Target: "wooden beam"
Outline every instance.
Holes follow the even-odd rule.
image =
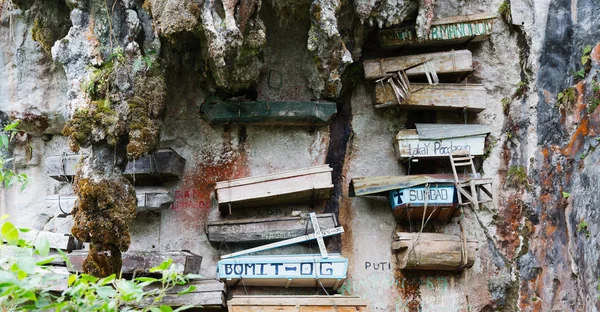
[[[396,252],[397,262],[398,269],[431,270],[449,270],[454,271],[458,269],[470,268],[474,263],[479,243],[475,240],[467,239],[467,260],[466,267],[462,267],[462,242],[460,236],[435,233],[402,233],[397,233],[396,239],[392,244],[392,250]]]
[[[173,307],[178,307],[186,305],[190,305],[193,307],[224,307],[226,304],[226,284],[218,280],[206,280],[193,280],[189,283],[185,285],[177,285],[170,289],[162,299],[158,303],[162,305],[167,305]],[[179,295],[177,293],[185,290],[190,286],[196,286],[195,290],[189,293]],[[163,287],[159,284],[151,284],[144,289],[147,291]],[[150,300],[144,300],[141,305],[143,306],[151,304]]]
[[[136,182],[162,182],[178,180],[182,177],[185,164],[185,160],[174,151],[170,149],[160,149],[135,161],[129,161],[123,175],[127,178],[133,181],[134,177]],[[52,178],[59,181],[70,181],[76,173],[80,160],[82,156],[77,154],[50,156],[46,158],[46,173]]]
[[[173,202],[173,196],[171,192],[164,188],[158,187],[136,187],[137,208],[137,212],[157,211],[169,208]],[[71,211],[75,204],[77,197],[75,194],[67,194],[63,195],[51,195],[46,197],[46,207],[56,215],[60,216]]]
[[[231,213],[231,209],[290,203],[298,203],[311,202],[317,200],[328,199],[331,195],[333,187],[331,175],[332,169],[327,165],[323,165],[309,168],[294,170],[272,174],[226,181],[217,182],[215,191],[220,210],[224,213]]]
[[[306,311],[333,312],[367,312],[367,302],[357,296],[347,296],[336,295],[332,296],[235,296],[228,302],[229,312],[276,311],[289,312]]]
[[[212,221],[207,223],[206,230],[209,242],[217,244],[223,242],[230,243],[269,242],[297,237],[306,234],[314,233],[312,227],[308,222],[308,218],[296,217],[273,217],[275,218],[248,219],[221,221]],[[323,230],[335,228],[338,224],[334,215],[330,213],[317,215],[318,221]]]
[[[77,240],[76,238],[69,234],[49,232],[47,231],[41,231],[30,228],[28,232],[19,232],[19,238],[31,243],[35,245],[37,241],[41,239],[45,239],[50,243],[50,248],[55,249],[59,249],[64,250],[70,252],[74,250],[83,248],[83,243]]]
[[[159,266],[161,263],[170,258],[173,262],[171,268],[175,272],[183,274],[193,273],[195,274],[199,273],[202,257],[193,253],[185,251],[157,252],[128,251],[122,254],[123,262],[121,273],[130,274],[134,273],[139,274],[148,274],[151,268]],[[83,262],[87,257],[87,251],[71,252],[68,256],[73,266],[69,270],[76,272],[82,272],[82,266]]]
[[[389,191],[397,189],[406,188],[420,185],[436,183],[454,183],[454,176],[447,174],[429,174],[425,175],[390,176],[368,177],[360,177],[352,178],[350,184],[350,196],[388,196]]]
[[[331,118],[337,112],[337,106],[335,102],[315,101],[222,101],[214,98],[201,105],[200,109],[202,114],[212,125],[233,124],[268,125],[307,126],[323,125],[328,124]]]
[[[417,64],[430,60],[433,64],[437,74],[457,73],[462,74],[470,72],[473,70],[472,52],[468,50],[460,50],[456,51],[452,51],[400,56],[395,57],[374,59],[365,60],[363,64],[365,75],[365,79],[373,80],[387,77],[396,72]],[[405,71],[408,76],[414,76],[425,75],[424,65],[420,65]]]
[[[411,83],[411,93],[409,98],[399,103],[390,84],[383,81],[375,84],[375,107],[380,108],[394,106],[410,109],[439,109],[443,110],[454,109],[466,109],[473,112],[479,112],[485,109],[487,105],[487,92],[483,85],[473,84],[468,85],[464,84],[453,84],[447,83],[434,85],[430,85],[426,83]]]
[[[417,47],[422,46],[435,46],[445,44],[459,44],[469,42],[476,42],[486,40],[491,36],[493,28],[493,24],[496,17],[485,13],[465,16],[457,16],[433,20],[431,24],[430,33],[421,40],[417,37],[414,25],[383,30],[378,31],[378,40],[382,48],[400,48],[408,45]]]

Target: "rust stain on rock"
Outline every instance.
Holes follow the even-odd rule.
[[[600,43],[598,43],[592,50],[590,56],[591,56],[591,60],[597,64],[600,65]]]

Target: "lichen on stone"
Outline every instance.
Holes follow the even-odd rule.
[[[32,39],[40,43],[43,50],[49,54],[55,42],[66,35],[71,25],[69,17],[70,10],[63,1],[46,1],[38,0],[30,4],[21,3],[22,7],[27,9],[27,15],[32,16],[34,20],[31,30]]]

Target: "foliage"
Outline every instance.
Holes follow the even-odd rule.
[[[584,78],[585,76],[585,69],[583,68],[577,71],[573,71],[572,74],[575,79],[580,78]]]
[[[581,60],[582,65],[586,66],[590,60],[590,55],[592,50],[592,46],[590,45],[586,45],[583,49],[582,53]]]
[[[511,8],[510,1],[508,0],[504,0],[498,9],[498,13],[507,24],[510,24],[512,21],[511,12]]]
[[[4,132],[0,133],[0,183],[6,188],[7,188],[15,183],[21,183],[21,191],[27,186],[28,182],[28,178],[26,174],[18,174],[11,170],[6,168],[6,164],[12,160],[12,158],[7,159],[5,156],[7,151],[9,147],[9,143],[13,140],[15,136],[19,131],[17,128],[19,124],[19,120],[9,124],[4,127]]]
[[[584,220],[581,220],[577,226],[577,232],[582,233],[584,233],[589,240],[590,234],[589,227],[588,223]]]
[[[517,88],[515,91],[513,95],[513,98],[519,98],[523,96],[528,90],[528,83],[525,81],[521,81],[517,84]]]
[[[565,199],[569,198],[571,194],[567,192],[562,192],[563,199],[564,197]]]
[[[511,185],[515,187],[523,187],[527,189],[529,189],[529,184],[527,174],[524,166],[511,166],[508,171],[507,176],[507,180],[509,185]]]
[[[189,274],[184,276],[176,273],[171,269],[172,260],[170,259],[149,271],[162,275],[158,278],[148,277],[139,277],[132,280],[117,278],[114,274],[101,279],[85,274],[72,274],[68,276],[68,287],[60,294],[49,290],[50,286],[60,283],[62,277],[43,265],[51,262],[54,257],[49,257],[50,244],[43,238],[37,240],[35,246],[19,238],[19,232],[24,232],[24,229],[18,229],[11,223],[5,220],[7,216],[1,216],[0,238],[6,241],[8,245],[0,245],[0,249],[15,248],[19,249],[18,256],[7,256],[7,252],[0,252],[0,301],[1,311],[43,311],[47,310],[64,311],[174,311],[169,306],[160,305],[161,300],[173,287],[184,285],[191,279],[200,276]],[[179,295],[195,291],[195,286],[191,285],[186,289],[178,293]],[[66,262],[70,264],[68,259],[62,251],[57,250]],[[179,311],[191,308],[191,306],[184,306],[174,310]],[[148,288],[152,284],[157,287]]]
[[[510,109],[511,98],[507,97],[506,97],[501,100],[502,108],[504,114],[507,115]]]
[[[576,98],[575,94],[575,90],[573,87],[569,87],[564,90],[563,91],[558,93],[557,98],[557,103],[556,103],[560,108],[564,108],[570,106],[574,103]]]
[[[596,79],[592,79],[592,91],[593,93],[591,98],[588,102],[588,113],[590,114],[594,112],[596,108],[600,105],[600,84]]]

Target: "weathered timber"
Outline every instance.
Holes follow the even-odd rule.
[[[337,111],[336,103],[332,102],[318,101],[223,101],[213,98],[202,105],[200,109],[202,114],[212,125],[233,124],[266,125],[283,125],[304,126],[323,125],[328,124],[331,118]]]
[[[158,266],[164,261],[170,258],[172,261],[171,270],[177,273],[185,274],[192,273],[196,274],[199,273],[202,257],[193,253],[185,251],[155,252],[129,251],[122,254],[123,262],[121,272],[125,274],[148,274],[150,269]],[[78,251],[67,255],[73,266],[68,269],[75,272],[82,272],[82,265],[87,256],[87,251]]]
[[[276,218],[248,219],[224,221],[216,221],[208,222],[206,229],[208,240],[212,243],[218,243],[225,242],[229,243],[266,242],[288,239],[307,234],[314,233],[309,218],[297,217],[274,217]],[[317,216],[319,224],[322,230],[330,229],[334,228],[338,225],[335,216],[330,213],[325,214],[321,214]]]
[[[446,183],[437,183],[433,183],[394,190],[389,192],[389,199],[392,211],[397,221],[430,219],[431,220],[438,220],[444,222],[448,222],[455,214],[458,203],[457,193],[454,184]]]
[[[350,197],[359,196],[388,196],[390,191],[398,189],[407,188],[426,184],[437,183],[446,183],[450,184],[454,182],[454,176],[447,174],[429,174],[425,175],[390,176],[366,177],[360,177],[352,178],[350,184],[349,195]]]
[[[366,79],[373,80],[387,77],[396,72],[427,61],[431,61],[437,74],[445,74],[452,73],[463,74],[473,71],[472,53],[468,50],[453,50],[451,51],[401,56],[394,57],[364,60],[363,65]],[[425,75],[424,65],[420,65],[406,70],[407,76],[414,76]]]
[[[173,201],[173,196],[171,192],[161,187],[136,187],[137,208],[137,212],[156,211],[169,208]],[[63,195],[51,195],[46,197],[46,207],[56,215],[63,216],[71,211],[75,204],[77,197],[75,194],[67,194]]]
[[[34,248],[25,248],[18,246],[14,246],[6,244],[0,244],[0,258],[4,258],[29,257],[33,257],[37,261],[44,260],[46,266],[65,266],[65,262],[61,255],[57,252],[52,248],[47,256],[43,256],[36,254]],[[53,259],[48,262],[48,257],[53,257]]]
[[[228,312],[253,312],[258,311],[273,312],[275,311],[282,312],[367,312],[367,302],[359,297],[355,296],[347,296],[335,295],[333,296],[234,296],[228,303]]]
[[[250,207],[291,203],[297,203],[310,202],[330,198],[333,187],[331,173],[332,169],[327,165],[306,168],[254,177],[243,178],[235,180],[217,182],[215,190],[216,196],[221,212],[230,214],[232,209]]]
[[[229,285],[235,285],[241,282],[246,286],[305,287],[324,287],[336,289],[341,285],[346,278],[348,259],[342,257],[338,254],[329,255],[328,259],[323,259],[319,253],[312,255],[281,255],[249,256],[237,257],[218,261],[218,277]]]
[[[448,157],[449,153],[461,150],[468,150],[471,155],[484,155],[485,138],[490,131],[488,127],[484,125],[437,124],[416,124],[416,129],[412,129],[402,130],[396,135],[394,145],[396,155],[400,161],[411,158],[431,158]]]
[[[456,235],[449,235],[434,233],[397,233],[396,239],[392,244],[392,250],[395,251],[397,259],[397,265],[399,269],[422,270],[456,270],[473,267],[478,247],[478,241],[469,239],[466,240],[466,261],[464,261],[463,242],[460,236]]]
[[[170,149],[160,149],[135,161],[129,161],[123,174],[126,178],[140,182],[157,182],[178,180],[182,176],[185,165],[185,160],[174,151]],[[77,154],[71,154],[69,155],[48,156],[46,160],[46,169],[48,176],[59,181],[70,181],[77,172],[77,167],[82,156]]]
[[[19,239],[29,242],[35,245],[37,243],[42,239],[46,239],[48,241],[50,248],[55,249],[59,249],[64,250],[70,252],[74,250],[83,248],[83,243],[77,240],[76,238],[69,234],[57,233],[45,231],[41,231],[29,228],[27,232],[19,232]]]
[[[444,44],[458,44],[470,42],[474,42],[486,40],[492,33],[495,16],[483,13],[465,16],[457,16],[433,20],[431,24],[430,34],[421,39],[417,37],[414,25],[383,30],[378,31],[378,40],[382,48],[400,48],[408,45],[417,47],[420,46],[434,46]]]
[[[426,83],[410,83],[411,90],[410,97],[399,103],[390,84],[384,81],[375,83],[375,108],[381,108],[395,106],[410,109],[438,109],[442,110],[455,109],[466,109],[473,112],[480,112],[486,108],[486,98],[487,92],[483,85],[471,84],[454,84],[446,83],[444,84],[430,85]]]
[[[225,307],[226,303],[226,284],[218,280],[208,280],[191,280],[187,285],[177,285],[167,291],[165,295],[158,303],[161,305],[165,305],[173,307],[178,307],[188,305],[192,307],[201,307],[205,308],[210,307]],[[159,284],[151,284],[144,289],[147,291],[160,288],[163,286]],[[194,286],[195,290],[184,294],[178,295],[178,293],[185,290],[190,286]],[[151,300],[143,300],[141,306],[152,304]]]

